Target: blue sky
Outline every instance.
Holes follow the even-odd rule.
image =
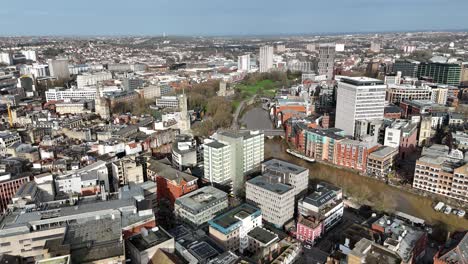
[[[339,32],[363,32],[468,29],[468,0],[257,0],[95,0],[26,0],[22,1],[12,0],[1,4],[0,13],[0,35],[161,35],[164,31],[169,35],[232,35],[281,34]]]

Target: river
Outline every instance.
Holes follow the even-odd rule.
[[[366,201],[372,203],[377,208],[389,212],[400,211],[423,219],[430,224],[436,225],[439,224],[445,225],[449,231],[468,229],[468,220],[454,215],[449,215],[433,210],[433,202],[431,198],[419,195],[388,185],[381,181],[368,177],[362,176],[352,171],[342,169],[321,163],[310,163],[290,155],[284,151],[287,147],[285,141],[278,138],[273,139],[265,139],[265,159],[272,158],[278,158],[308,168],[310,172],[310,179],[315,180],[323,180],[343,188],[345,194],[357,199],[362,202]],[[256,119],[252,117],[264,117],[268,118],[268,114],[262,113],[257,107],[246,112],[242,119],[250,121]],[[261,129],[265,126],[265,122],[259,120],[258,122],[247,122],[247,129]],[[255,127],[259,125],[263,127]]]

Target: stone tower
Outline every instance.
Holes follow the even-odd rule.
[[[179,105],[180,115],[179,128],[181,133],[185,133],[191,130],[191,122],[190,117],[188,111],[188,106],[187,97],[185,93],[179,95]]]
[[[110,113],[110,109],[107,100],[101,96],[101,90],[102,84],[98,82],[96,90],[95,105],[95,113],[101,117],[103,119],[109,119],[111,115]]]

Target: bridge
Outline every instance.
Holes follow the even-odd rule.
[[[267,137],[272,137],[279,136],[284,137],[285,135],[285,131],[282,129],[267,129],[263,130],[259,129],[261,130],[257,130],[264,134]],[[243,129],[240,129],[239,132],[247,132],[252,130]],[[254,130],[256,129],[251,129]]]

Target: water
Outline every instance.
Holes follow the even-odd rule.
[[[310,172],[310,178],[314,180],[322,180],[341,187],[346,195],[354,198],[360,203],[368,203],[373,205],[375,209],[388,212],[392,212],[399,211],[424,219],[427,223],[440,226],[450,231],[459,230],[466,230],[468,227],[468,220],[459,217],[454,215],[447,215],[433,210],[433,202],[430,198],[414,194],[404,190],[388,185],[381,181],[369,177],[361,176],[355,172],[334,167],[326,164],[318,163],[310,163],[295,157],[285,152],[287,147],[283,140],[277,138],[275,139],[266,139],[265,144],[265,158],[278,158],[308,168]]]

